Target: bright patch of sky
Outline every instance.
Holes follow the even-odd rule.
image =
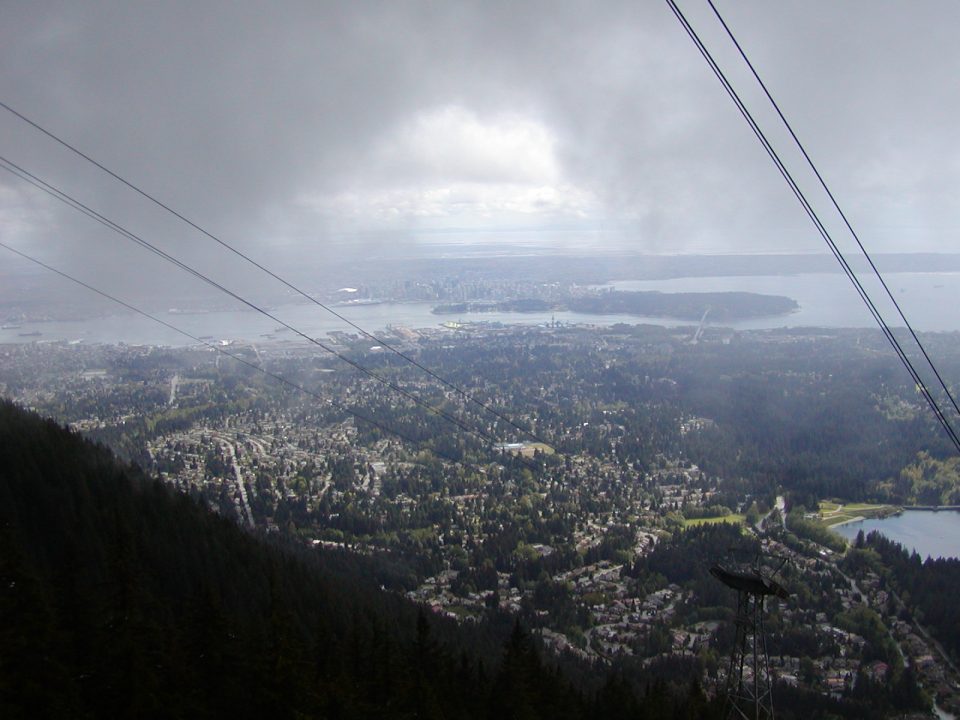
[[[334,221],[373,222],[387,228],[406,226],[415,220],[421,228],[445,227],[452,223],[462,228],[592,219],[601,207],[593,193],[567,180],[557,154],[557,139],[548,126],[532,118],[511,114],[482,117],[461,106],[446,106],[417,113],[385,136],[356,169],[350,189],[329,194],[303,195],[299,201]]]

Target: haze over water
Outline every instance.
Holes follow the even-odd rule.
[[[767,329],[787,327],[872,328],[877,325],[845,276],[838,273],[812,273],[804,274],[670,278],[661,280],[622,280],[607,284],[616,290],[674,292],[719,292],[738,291],[791,297],[801,306],[797,312],[722,324],[738,330]],[[673,319],[616,314],[593,315],[566,311],[522,313],[492,312],[440,315],[432,314],[433,302],[386,302],[373,305],[338,306],[336,310],[368,331],[377,332],[391,325],[415,328],[436,328],[449,321],[483,321],[510,324],[544,324],[553,321],[598,325],[650,323],[668,326],[693,326],[697,323]],[[0,342],[79,340],[86,342],[170,345],[189,345],[193,341],[144,317],[124,312],[87,320],[26,323],[0,331]],[[960,315],[949,310],[960,305],[960,272],[888,273],[885,279],[914,328],[919,331],[960,331]],[[240,309],[192,314],[159,314],[165,321],[196,336],[208,336],[213,339],[268,343],[298,338],[290,331],[276,332],[278,323],[249,309]],[[333,331],[356,331],[320,308],[307,303],[288,303],[271,309],[273,315],[315,338]],[[862,280],[892,326],[902,326],[902,322],[881,292],[866,279]]]

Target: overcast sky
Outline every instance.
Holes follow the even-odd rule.
[[[402,248],[437,242],[535,242],[588,252],[618,247],[646,253],[823,251],[821,242],[665,3],[654,0],[619,2],[195,2],[59,2],[6,0],[0,9],[0,99],[217,234],[265,257],[322,259],[332,249]],[[960,155],[957,138],[960,103],[960,2],[728,2],[717,2],[872,251],[960,251]],[[202,241],[6,112],[0,110],[0,153],[148,238],[175,247],[193,247]],[[0,172],[0,235],[24,249],[109,269],[128,252],[96,226]],[[682,6],[784,151],[789,149],[704,3],[684,1]],[[807,179],[793,152],[785,152],[792,166]]]

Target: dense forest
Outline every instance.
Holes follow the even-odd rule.
[[[890,540],[876,530],[863,537],[859,536],[851,553],[845,562],[866,564],[877,571],[886,587],[898,594],[906,606],[915,608],[919,621],[928,627],[955,660],[960,660],[960,604],[956,603],[957,591],[960,586],[960,560],[953,558],[929,558],[924,562],[916,552],[910,553],[899,544]]]

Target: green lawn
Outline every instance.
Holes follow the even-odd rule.
[[[852,503],[844,506],[847,511],[860,513],[861,512],[876,512],[890,509],[893,506],[861,503]]]
[[[723,516],[704,518],[684,519],[683,523],[684,527],[689,527],[707,524],[727,523],[744,524],[744,514],[729,514]]]
[[[896,512],[898,508],[888,505],[861,503],[842,504],[832,501],[821,501],[817,518],[825,526],[829,527],[861,517],[865,518],[885,516]]]

